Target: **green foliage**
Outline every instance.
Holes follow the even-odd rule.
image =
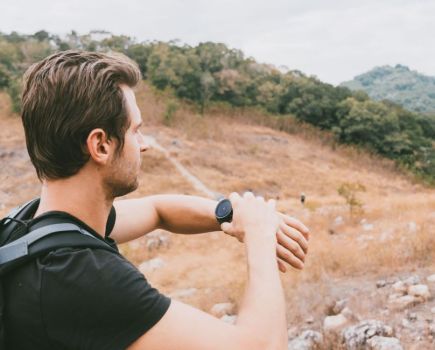
[[[387,66],[377,67],[368,72],[353,78],[355,79],[341,84],[353,90],[363,90],[372,98],[376,100],[389,100],[399,104],[412,111],[427,113],[435,112],[435,77],[430,77],[411,70],[407,67],[402,65],[396,65],[395,67]]]
[[[414,172],[429,182],[435,183],[435,115],[425,115],[407,110],[388,100],[392,95],[378,94],[376,98],[388,99],[379,102],[370,99],[372,89],[382,81],[389,81],[396,89],[410,98],[409,92],[424,81],[435,85],[431,78],[416,75],[407,68],[402,66],[379,68],[359,77],[352,83],[347,84],[350,88],[359,90],[354,92],[345,86],[335,87],[295,70],[284,73],[273,66],[259,63],[251,58],[245,58],[241,51],[229,48],[221,43],[204,42],[194,47],[176,42],[148,42],[138,43],[128,36],[118,36],[102,31],[94,31],[82,36],[73,31],[62,38],[42,30],[31,35],[21,35],[15,32],[0,35],[0,88],[8,91],[12,98],[14,111],[19,111],[22,74],[31,64],[58,50],[75,49],[107,52],[116,51],[124,53],[137,62],[143,76],[155,89],[168,91],[176,97],[194,102],[202,114],[211,103],[243,107],[248,106],[257,107],[285,118],[289,113],[298,119],[334,133],[340,142],[359,145],[396,161],[398,165]],[[170,100],[164,113],[164,122],[170,124],[178,108],[177,102]],[[431,103],[427,98],[435,98],[435,91],[427,88],[428,97],[420,101],[417,109],[422,110]],[[414,80],[410,83],[411,75]]]
[[[179,107],[177,102],[173,100],[169,100],[166,106],[166,108],[164,114],[164,122],[166,125],[170,125]]]
[[[344,198],[349,208],[350,215],[353,216],[358,213],[362,213],[362,206],[363,204],[360,199],[357,198],[357,192],[365,192],[366,190],[365,186],[359,183],[342,183],[337,190],[338,194]]]

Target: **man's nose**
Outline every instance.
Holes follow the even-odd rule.
[[[150,148],[151,147],[151,143],[149,139],[149,138],[145,137],[147,136],[141,135],[140,142],[140,152],[144,152]]]

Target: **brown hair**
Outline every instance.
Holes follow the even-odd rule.
[[[90,158],[85,145],[88,135],[94,128],[102,128],[107,134],[108,138],[115,138],[118,142],[117,151],[122,150],[125,133],[130,123],[127,115],[124,96],[119,84],[125,84],[133,88],[141,79],[140,71],[133,61],[121,54],[108,54],[71,50],[56,53],[31,66],[24,75],[24,88],[22,98],[22,118],[25,132],[27,148],[32,162],[40,179],[54,179],[65,178],[76,174]]]

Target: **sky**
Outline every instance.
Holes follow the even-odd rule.
[[[25,34],[30,34],[43,29],[56,34],[64,34],[74,29],[80,34],[85,34],[92,30],[104,30],[133,37],[138,41],[148,41],[159,40],[166,41],[178,39],[182,43],[193,45],[206,41],[222,42],[232,48],[241,49],[244,53],[260,62],[302,71],[306,74],[317,76],[320,80],[334,84],[348,80],[377,66],[403,64],[424,74],[435,76],[435,46],[433,42],[435,35],[435,0],[257,0],[159,0],[155,1],[141,0],[37,0],[0,0],[0,32],[7,33],[14,31]]]

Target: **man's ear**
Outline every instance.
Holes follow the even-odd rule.
[[[111,157],[113,142],[109,140],[106,133],[103,129],[98,128],[92,130],[88,136],[86,143],[89,154],[92,159],[97,163],[103,165],[107,163]]]

